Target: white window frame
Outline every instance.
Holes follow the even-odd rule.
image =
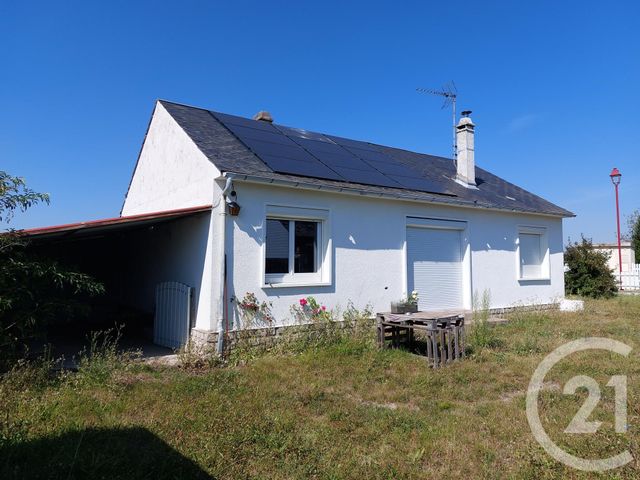
[[[264,288],[277,288],[301,286],[331,286],[331,258],[330,211],[326,209],[294,207],[285,205],[273,205],[269,204],[265,206],[264,225],[263,231],[264,235],[262,245],[263,249],[262,256],[261,282]],[[266,274],[266,236],[267,220],[284,220],[292,222],[299,221],[312,221],[317,223],[316,272],[302,273],[294,273],[295,228],[291,224],[289,230],[289,272]]]
[[[518,227],[516,247],[516,257],[517,279],[522,282],[531,281],[550,281],[550,255],[548,243],[548,235],[547,228],[540,226],[520,225]],[[542,259],[540,267],[540,275],[536,276],[524,276],[522,270],[520,246],[520,236],[523,234],[534,235],[538,235],[540,240],[541,257]]]

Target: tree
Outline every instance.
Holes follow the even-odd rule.
[[[29,339],[34,338],[50,320],[61,314],[72,314],[86,307],[78,299],[83,296],[101,294],[104,290],[104,286],[85,274],[67,269],[54,260],[39,257],[28,248],[28,240],[12,228],[0,233],[0,369],[23,352]],[[18,211],[24,212],[34,205],[50,202],[48,194],[35,192],[27,187],[24,179],[10,175],[0,170],[0,222],[8,224]]]
[[[627,217],[628,231],[628,237],[631,242],[632,247],[635,253],[636,263],[640,263],[640,210],[637,210]]]
[[[608,265],[609,254],[598,250],[594,249],[591,241],[582,237],[581,242],[570,243],[566,246],[564,258],[568,269],[565,273],[565,289],[567,294],[571,294],[596,298],[611,298],[617,291],[616,280]]]

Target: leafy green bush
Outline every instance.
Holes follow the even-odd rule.
[[[591,241],[583,237],[581,242],[570,243],[566,246],[564,258],[568,269],[565,273],[565,289],[567,294],[577,295],[595,298],[611,298],[617,291],[616,280],[607,263],[610,254],[594,249]]]
[[[28,241],[17,231],[10,229],[0,233],[0,370],[4,371],[10,368],[14,361],[25,355],[27,342],[41,334],[46,323],[57,317],[71,317],[79,313],[86,313],[88,305],[83,301],[86,297],[104,293],[104,286],[88,275],[70,270],[51,259],[38,257],[28,249]],[[49,202],[49,195],[35,192],[28,188],[22,178],[12,176],[0,170],[0,222],[9,222],[17,211],[25,211],[36,204]]]

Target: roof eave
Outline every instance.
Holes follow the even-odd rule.
[[[301,176],[299,180],[293,180],[277,179],[242,173],[230,172],[224,172],[220,178],[226,178],[230,176],[235,180],[249,183],[264,184],[268,184],[291,188],[321,191],[325,191],[347,195],[362,196],[373,198],[380,198],[394,200],[415,202],[425,204],[444,205],[459,208],[468,208],[509,213],[527,214],[558,218],[569,218],[577,216],[572,212],[567,211],[567,214],[557,214],[548,212],[532,211],[521,209],[510,209],[495,207],[491,207],[472,202],[453,200],[454,196],[448,200],[444,199],[440,200],[436,196],[433,200],[417,198],[409,195],[403,195],[400,190],[399,193],[381,192],[375,193],[352,186],[336,187],[315,184],[304,180]]]

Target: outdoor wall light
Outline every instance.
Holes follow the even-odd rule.
[[[240,205],[236,202],[235,201],[231,201],[226,204],[227,206],[227,211],[229,215],[234,216],[238,216],[241,209]]]

